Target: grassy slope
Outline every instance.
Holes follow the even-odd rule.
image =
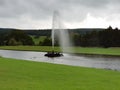
[[[40,40],[41,42],[47,37],[45,36],[41,36],[38,38],[33,37],[35,36],[31,36],[31,37],[35,43],[35,45],[39,45]]]
[[[73,48],[74,52],[74,53],[78,53],[89,54],[97,54],[112,55],[119,55],[120,57],[120,48],[92,48],[88,47],[90,48],[75,47]],[[53,49],[51,47],[47,46],[0,46],[0,49],[5,49],[20,50],[25,50],[40,51],[50,51]],[[55,47],[55,51],[60,51],[60,48],[59,47]]]
[[[15,60],[13,59],[0,58],[0,90],[120,90],[120,72],[105,70],[97,69],[85,68],[70,66],[61,65],[57,65],[53,64],[36,62],[26,61]]]

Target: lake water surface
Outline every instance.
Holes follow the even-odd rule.
[[[90,55],[92,56],[88,55],[90,56],[86,55],[78,55],[66,54],[65,53],[63,57],[49,58],[44,56],[45,52],[41,52],[27,51],[20,51],[4,50],[0,50],[0,56],[10,58],[20,59],[23,60],[28,60],[42,62],[46,62],[58,64],[63,64],[67,65],[80,66],[86,67],[101,68],[105,69],[118,70],[120,71],[120,57],[100,56],[96,56]]]

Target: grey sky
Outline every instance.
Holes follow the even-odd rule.
[[[89,19],[90,17],[94,18],[99,21],[100,18],[102,24],[102,19],[104,19],[103,22],[103,24],[105,23],[106,25],[95,25],[95,27],[99,26],[100,27],[106,27],[106,26],[111,24],[115,27],[120,27],[119,23],[120,17],[120,0],[0,0],[0,27],[4,27],[23,28],[50,28],[52,15],[54,10],[59,10],[64,20],[70,28],[74,28],[83,27],[80,25],[82,25],[85,27],[82,23],[83,21],[85,23],[85,19],[87,23],[88,14],[89,15],[90,15]],[[91,21],[92,22],[93,22],[92,19],[90,19]],[[86,26],[87,27],[92,27],[90,26]],[[71,25],[73,26],[70,26]]]

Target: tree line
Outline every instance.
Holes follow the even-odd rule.
[[[120,30],[117,28],[113,29],[110,25],[107,29],[100,30],[98,31],[94,30],[89,32],[83,33],[85,34],[78,32],[69,32],[71,41],[73,41],[74,46],[89,47],[106,47],[104,48],[111,47],[120,47]],[[7,46],[22,45],[35,45],[35,43],[33,39],[32,39],[30,35],[23,30],[11,30],[10,32],[2,34],[4,33],[1,33],[0,36],[0,45],[2,46],[9,45]],[[52,43],[51,36],[47,34],[45,39],[43,41],[39,41],[39,44],[37,45],[44,46],[49,46],[53,45],[50,43]],[[58,46],[59,46],[58,42],[56,39],[55,45]],[[37,33],[36,37],[39,37]]]
[[[93,31],[89,33],[87,33],[83,35],[76,33],[74,33],[73,38],[73,39],[75,46],[90,47],[106,47],[104,48],[111,47],[120,47],[120,30],[117,29],[119,28],[112,29],[112,28],[110,25],[107,29],[100,31]]]
[[[97,31],[94,30],[90,32],[87,32],[84,34],[74,32],[70,32],[71,41],[73,41],[74,46],[89,47],[102,47],[106,48],[111,47],[120,47],[120,30],[118,28],[112,29],[112,28],[110,25],[108,28],[103,30]],[[50,46],[51,44],[51,39],[50,37],[46,37],[46,39],[40,44],[42,45],[46,45]],[[57,43],[55,43],[56,46],[59,45],[58,42],[56,41]]]
[[[23,31],[21,30],[12,30],[9,32],[4,34],[0,34],[0,45],[3,46],[10,46],[23,45],[34,45],[34,43],[31,37]]]

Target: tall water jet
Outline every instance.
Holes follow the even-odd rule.
[[[53,55],[57,53],[54,52],[54,47],[57,41],[60,47],[62,52],[70,52],[71,51],[70,46],[73,44],[70,43],[70,39],[69,34],[67,29],[65,29],[64,25],[60,16],[60,13],[58,11],[54,11],[53,15],[52,26],[52,32],[51,30],[52,34],[51,32],[52,42],[52,52],[47,53],[48,57],[49,55],[52,56],[50,55],[55,56]],[[59,56],[61,56],[63,55],[57,52],[58,57]]]
[[[69,33],[67,29],[66,29],[62,20],[59,12],[58,11],[54,11],[53,19],[52,30],[52,45],[54,49],[55,39],[57,39],[61,49],[62,49],[62,52],[70,52],[71,51],[70,46],[72,46],[70,39]]]

